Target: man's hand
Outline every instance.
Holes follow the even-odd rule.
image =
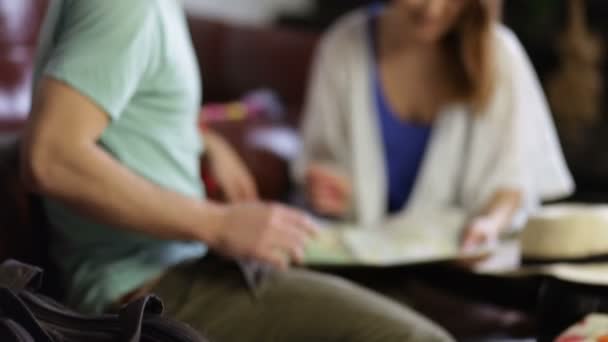
[[[213,249],[229,257],[253,259],[267,263],[283,270],[287,269],[291,263],[297,264],[303,262],[305,245],[316,232],[317,228],[303,213],[280,205],[251,204],[237,204],[229,206],[225,209],[217,227],[214,236],[207,241]]]
[[[314,164],[308,169],[306,182],[308,195],[314,210],[320,214],[340,218],[346,216],[351,204],[352,198],[352,186],[348,177],[333,168],[320,164]]]
[[[205,132],[204,138],[207,145],[211,169],[212,174],[225,194],[228,201],[232,203],[239,202],[248,202],[258,200],[258,192],[256,184],[252,176],[242,160],[236,152],[223,138],[216,134],[209,132]]]

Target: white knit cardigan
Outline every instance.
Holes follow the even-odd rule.
[[[497,84],[489,105],[479,117],[473,117],[465,105],[456,104],[443,109],[434,123],[432,136],[412,193],[407,206],[400,215],[407,215],[422,210],[437,213],[456,208],[468,216],[479,212],[499,188],[523,190],[525,200],[519,218],[524,216],[537,208],[542,200],[554,199],[570,194],[575,186],[566,166],[545,97],[527,55],[515,35],[505,27],[497,24],[493,29]],[[354,199],[350,219],[364,227],[373,227],[386,219],[387,197],[387,181],[383,148],[370,77],[373,73],[374,63],[370,49],[366,11],[360,10],[345,17],[325,36],[317,53],[306,106],[303,128],[303,146],[301,154],[294,164],[294,176],[302,184],[307,166],[314,161],[329,163],[351,176],[354,188]]]

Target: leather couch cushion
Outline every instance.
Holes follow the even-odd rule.
[[[254,89],[267,88],[277,92],[288,110],[288,121],[293,124],[298,122],[300,110],[306,89],[310,63],[318,40],[318,34],[305,31],[281,30],[266,28],[232,25],[205,19],[191,17],[189,20],[194,46],[202,68],[201,72],[204,82],[204,100],[215,102],[231,101]]]

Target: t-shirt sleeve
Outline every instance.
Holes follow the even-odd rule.
[[[61,15],[60,26],[56,33],[54,46],[43,70],[43,75],[64,82],[91,100],[103,110],[114,120],[118,119],[144,79],[147,73],[151,70],[160,40],[157,15],[154,1],[144,0],[66,0]]]

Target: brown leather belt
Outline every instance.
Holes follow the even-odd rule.
[[[114,312],[119,310],[125,305],[129,303],[139,299],[151,293],[154,288],[158,285],[162,278],[162,275],[149,281],[145,283],[141,286],[134,290],[119,298],[117,301],[110,305],[110,311]]]

